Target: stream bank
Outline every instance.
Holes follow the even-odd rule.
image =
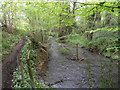
[[[18,55],[20,52],[22,48],[26,43],[27,40],[24,38],[22,38],[19,43],[15,46],[10,55],[8,55],[5,59],[4,61],[3,59],[2,66],[2,88],[11,88],[12,82],[12,80],[13,76],[12,76],[14,71],[15,71],[16,68],[18,63],[17,64]]]

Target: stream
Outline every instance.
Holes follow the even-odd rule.
[[[60,43],[57,43],[53,38],[51,41],[51,45],[49,50],[50,54],[50,60],[48,63],[48,68],[44,77],[45,82],[48,86],[49,85],[54,88],[103,88],[101,87],[106,88],[118,87],[118,66],[116,62],[110,62],[112,61],[108,58],[99,54],[93,53],[89,51],[84,48],[79,48],[79,54],[80,58],[84,58],[84,60],[83,61],[79,61],[69,60],[64,57],[66,56],[61,55],[61,54],[58,49],[64,45]],[[69,47],[72,48],[74,52],[75,54],[75,48]],[[70,46],[66,46],[68,47]]]

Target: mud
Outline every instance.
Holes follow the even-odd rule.
[[[17,63],[18,55],[22,48],[25,44],[26,40],[25,38],[22,38],[19,43],[15,46],[11,52],[11,54],[6,57],[3,61],[2,64],[2,88],[11,88],[12,82],[12,80],[13,76],[12,76],[14,71],[15,71],[16,66],[17,68]]]

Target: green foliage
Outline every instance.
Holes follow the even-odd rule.
[[[117,42],[118,40],[118,38],[117,33],[112,34],[114,33],[111,31],[106,31],[102,32],[104,31],[99,31],[99,32],[96,36],[98,37],[96,37],[91,41],[88,43],[88,48],[95,49],[93,48],[97,47],[96,51],[98,48],[98,51],[102,53],[106,56],[107,56],[111,57],[115,59],[119,59],[117,54],[120,47],[119,47]]]
[[[9,54],[11,49],[17,44],[19,39],[20,39],[20,35],[19,34],[17,35],[12,35],[6,32],[2,32],[2,55],[4,55]]]
[[[48,32],[48,35],[57,37],[57,33],[55,32]]]
[[[118,30],[118,24],[119,8],[115,8],[119,6],[117,0],[114,2],[96,2],[96,1],[81,3],[82,4],[77,3],[74,9],[72,3],[69,1],[63,2],[57,1],[59,2],[46,2],[49,0],[44,0],[40,2],[36,1],[31,1],[25,0],[25,2],[17,1],[11,0],[13,1],[4,1],[4,2],[0,4],[0,11],[1,11],[0,15],[2,16],[3,22],[5,25],[7,22],[8,26],[11,26],[16,27],[16,30],[17,28],[19,34],[14,35],[12,34],[8,34],[7,32],[3,32],[2,35],[2,44],[0,44],[0,48],[2,48],[2,54],[5,55],[10,53],[11,48],[12,48],[16,45],[19,40],[20,36],[25,35],[35,39],[35,41],[40,42],[42,41],[42,37],[44,37],[44,41],[48,42],[47,41],[49,35],[53,35],[53,36],[57,37],[61,31],[61,29],[68,30],[69,32],[70,28],[72,33],[67,33],[64,41],[69,42],[75,44],[79,44],[85,47],[93,49],[97,49],[94,47],[97,47],[98,51],[102,53],[106,56],[109,56],[115,59],[119,59],[118,55],[117,54],[120,47],[117,43],[118,39],[117,40],[118,36],[116,34]],[[13,87],[16,88],[30,88],[30,79],[28,73],[26,61],[27,57],[27,54],[28,50],[31,50],[31,57],[30,55],[31,60],[32,68],[31,66],[34,76],[35,82],[35,86],[38,88],[49,88],[43,85],[42,85],[37,81],[36,77],[36,73],[37,71],[35,66],[36,58],[36,51],[27,44],[23,49],[22,51],[21,58],[22,62],[24,65],[24,85],[21,81],[21,76],[20,67],[16,69],[16,70],[13,75],[14,76],[13,81]],[[59,49],[60,53],[65,55],[69,55],[73,53],[71,49],[64,47],[63,47]],[[89,39],[87,35],[86,36],[87,31],[89,33],[93,33],[93,37],[91,41],[87,40]],[[105,80],[101,82],[103,82],[111,85],[111,83],[106,80]],[[88,66],[87,68],[90,73],[91,67]],[[78,29],[74,30],[75,26],[75,24],[77,28]],[[26,33],[24,35],[24,32],[28,32]],[[95,34],[97,34],[96,38]],[[103,75],[100,76],[103,77]]]
[[[36,4],[33,2],[30,3],[28,3],[30,4],[26,3],[27,7],[24,7],[23,10],[26,15],[26,16],[28,19],[28,23],[30,24],[29,29],[36,30],[47,30],[51,28],[58,27],[58,23],[57,22],[59,18],[57,14],[54,13],[57,13],[57,7],[54,9],[53,9],[55,5],[55,3],[45,2],[40,2],[42,3],[37,2]]]
[[[70,48],[64,47],[60,47],[59,50],[60,53],[66,56],[69,56],[73,54],[73,52]]]
[[[84,35],[80,34],[71,34],[71,36],[70,34],[66,40],[66,42],[70,42],[75,44],[79,44],[83,46],[87,46],[88,41],[85,37]]]
[[[102,31],[104,32],[105,31],[115,32],[119,30],[117,25],[115,28],[108,26],[105,27],[101,28],[97,28],[96,30],[85,31],[87,32],[91,32],[90,33]]]
[[[31,51],[30,58],[31,67],[29,67],[33,70],[32,71],[34,78],[35,89],[36,88],[51,88],[45,85],[38,81],[40,80],[37,79],[36,72],[37,74],[36,65],[37,64],[36,61],[37,63],[36,58],[36,50],[32,49],[32,46],[31,48],[30,43],[32,42],[28,41],[27,45],[24,46],[21,53],[20,60],[22,61],[23,67],[22,65],[23,70],[24,82],[22,82],[22,75],[21,77],[22,74],[20,70],[21,67],[19,66],[16,70],[13,75],[13,81],[12,79],[13,85],[12,87],[15,88],[31,88],[30,81],[29,73],[28,72],[28,67],[30,66],[27,66],[27,58],[28,50],[30,50]]]

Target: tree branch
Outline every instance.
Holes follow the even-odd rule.
[[[107,6],[102,5],[105,3],[97,4],[91,4],[87,3],[75,2],[78,3],[86,5],[97,5],[109,8],[120,8],[120,6],[117,7]],[[79,6],[78,8],[74,9],[76,10],[80,8]]]

